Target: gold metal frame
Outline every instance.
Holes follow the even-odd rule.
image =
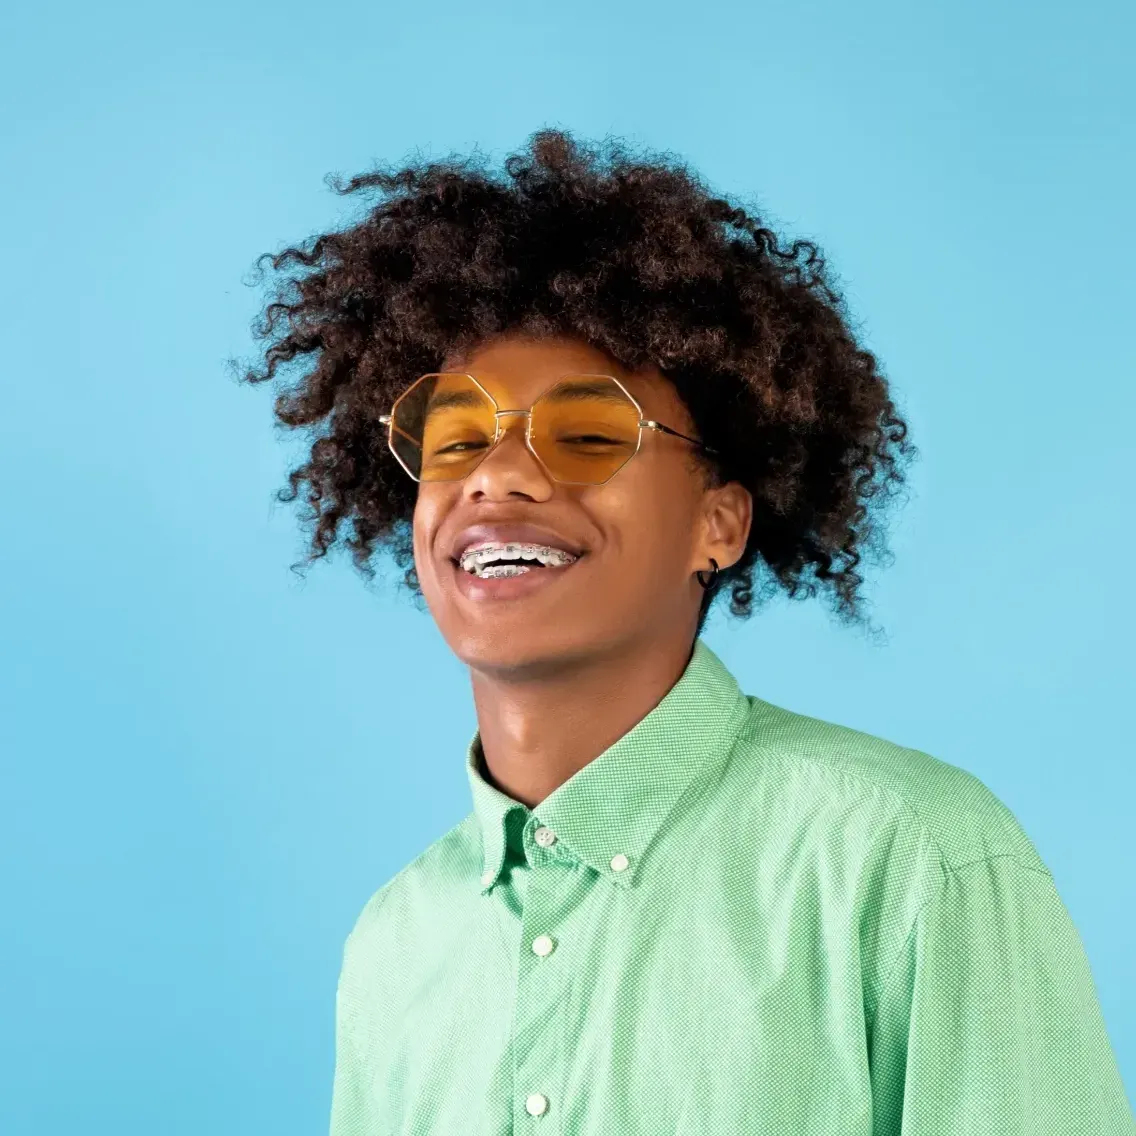
[[[718,451],[657,421],[643,418],[642,407],[619,379],[611,375],[580,372],[569,372],[559,377],[535,398],[528,409],[502,409],[486,388],[471,374],[463,372],[431,372],[418,377],[395,402],[390,413],[379,417],[380,422],[388,427],[388,447],[406,473],[415,481],[421,483],[422,479],[414,475],[400,456],[394,446],[394,416],[401,401],[423,380],[457,374],[469,378],[494,406],[495,434],[493,441],[477,461],[459,478],[435,480],[457,482],[463,480],[479,466],[503,437],[501,418],[508,416],[522,416],[527,418],[524,437],[526,447],[550,478],[560,484],[579,485],[596,485],[605,484],[629,463],[640,452],[644,429],[650,429],[668,434],[690,442],[707,454],[716,455]],[[637,413],[639,431],[635,449],[619,467],[603,480],[582,482],[565,481],[555,476],[533,447],[531,436],[532,408],[565,378],[605,378],[615,383],[631,403]],[[401,436],[417,446],[415,439],[400,431]]]

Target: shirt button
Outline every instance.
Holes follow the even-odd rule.
[[[610,865],[613,871],[620,872],[625,871],[629,864],[628,857],[621,853],[612,858]]]
[[[534,831],[534,838],[539,845],[546,848],[551,846],[556,842],[557,838],[554,832],[549,828],[545,826],[539,826]]]
[[[494,874],[492,871],[486,871],[481,878],[481,883],[483,887],[488,886],[493,882]]]
[[[531,946],[534,953],[542,957],[549,955],[555,949],[555,943],[552,937],[546,934],[542,934],[533,940]]]
[[[539,1116],[544,1114],[547,1110],[549,1102],[543,1094],[535,1093],[529,1095],[526,1100],[526,1111],[533,1116]]]

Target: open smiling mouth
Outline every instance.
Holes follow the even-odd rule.
[[[466,550],[457,562],[462,571],[478,579],[492,579],[516,577],[535,571],[552,568],[565,568],[576,562],[579,557],[564,550],[549,546],[516,542],[475,545]]]
[[[472,546],[458,559],[451,558],[458,590],[470,601],[518,600],[555,587],[555,583],[565,577],[578,562],[586,557],[586,551],[576,554],[549,546],[512,542],[505,544],[483,544]]]

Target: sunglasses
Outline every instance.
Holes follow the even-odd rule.
[[[474,376],[462,373],[434,373],[421,376],[395,401],[390,414],[379,417],[388,428],[388,446],[405,471],[415,482],[460,481],[476,468],[503,436],[502,418],[526,417],[525,445],[554,481],[569,484],[604,484],[640,451],[644,429],[655,430],[683,439],[711,456],[719,452],[657,421],[644,419],[640,405],[617,379],[608,375],[574,374],[561,377],[534,401],[528,410],[503,409]]]

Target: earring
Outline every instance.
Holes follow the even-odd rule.
[[[710,563],[712,567],[712,572],[709,579],[703,577],[703,570],[696,571],[696,576],[703,589],[707,589],[719,572],[719,567],[715,559],[710,558]]]

